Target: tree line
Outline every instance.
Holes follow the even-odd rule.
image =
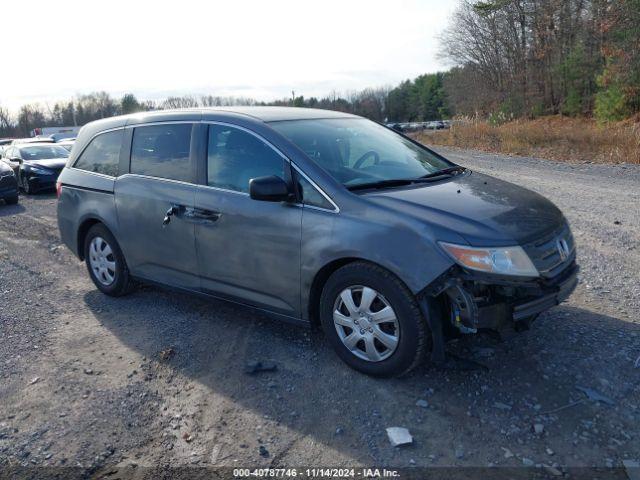
[[[441,38],[441,56],[456,65],[446,75],[445,88],[449,103],[458,114],[488,116],[498,120],[516,117],[532,117],[549,114],[580,115],[593,115],[601,121],[619,120],[640,111],[640,0],[462,0]]]
[[[252,98],[242,97],[203,95],[172,96],[160,101],[140,101],[132,94],[128,93],[117,99],[105,92],[97,92],[79,96],[74,99],[56,102],[52,105],[37,103],[23,105],[14,117],[6,108],[0,107],[0,137],[27,136],[33,128],[44,127],[83,125],[91,121],[118,115],[153,110],[221,106],[262,105],[308,107],[341,111],[363,116],[378,121],[415,121],[432,120],[448,117],[450,113],[446,106],[443,84],[444,73],[422,75],[413,80],[408,80],[393,88],[388,87],[372,88],[340,94],[336,91],[322,98],[298,96],[293,91],[291,97],[268,102],[258,101]]]
[[[459,0],[459,4],[440,40],[440,56],[453,64],[449,71],[422,75],[393,87],[369,88],[344,94],[334,92],[321,98],[297,96],[293,91],[291,97],[269,102],[240,97],[200,96],[173,96],[160,101],[140,101],[131,93],[116,99],[103,91],[52,104],[24,104],[15,115],[0,106],[0,136],[26,136],[35,127],[82,125],[90,121],[115,115],[149,110],[214,106],[257,105],[283,105],[337,110],[356,114],[378,121],[426,121],[447,118],[454,115],[480,117],[499,123],[515,118],[559,114],[575,116],[594,116],[602,121],[618,120],[640,112],[640,0]]]

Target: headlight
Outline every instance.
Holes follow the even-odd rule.
[[[439,242],[442,248],[461,266],[474,270],[497,274],[530,277],[538,276],[540,275],[528,256],[520,246],[488,248],[479,248]]]
[[[54,173],[52,171],[36,167],[30,167],[30,171],[34,173],[45,175],[50,175]]]

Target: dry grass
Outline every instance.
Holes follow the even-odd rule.
[[[450,130],[418,134],[418,139],[425,144],[441,145],[482,150],[486,151],[567,161],[607,163],[627,163],[640,164],[640,117],[609,125],[598,125],[595,121],[554,116],[531,120],[514,121],[500,126],[492,126],[485,122],[456,123]]]

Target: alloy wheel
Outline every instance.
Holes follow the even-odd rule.
[[[391,356],[398,346],[400,333],[398,320],[394,310],[386,299],[377,291],[367,286],[355,285],[344,289],[336,299],[333,311],[333,319],[336,330],[340,339],[346,348],[357,357],[370,362],[380,362]]]

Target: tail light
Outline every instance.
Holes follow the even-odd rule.
[[[62,187],[62,183],[59,181],[57,181],[56,184],[56,191],[57,197],[59,200],[61,193]]]

